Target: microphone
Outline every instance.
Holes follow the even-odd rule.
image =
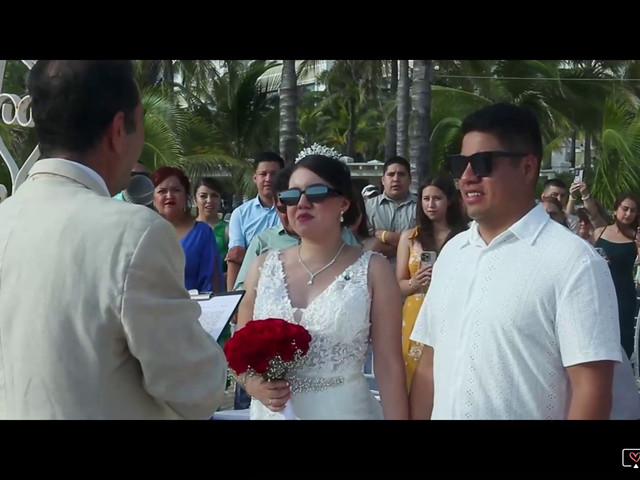
[[[152,204],[154,192],[154,187],[151,179],[144,175],[136,175],[131,177],[128,187],[122,193],[123,199],[130,203],[148,206]]]

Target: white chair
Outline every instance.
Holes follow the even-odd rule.
[[[249,409],[244,409],[242,410],[224,410],[215,412],[213,416],[213,420],[249,420]]]

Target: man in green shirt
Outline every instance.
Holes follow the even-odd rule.
[[[278,199],[278,194],[283,191],[288,189],[289,180],[291,173],[291,168],[287,167],[279,171],[274,181],[274,190],[277,213],[281,223],[260,233],[253,238],[247,250],[234,285],[234,290],[238,290],[243,289],[245,277],[253,260],[260,255],[272,249],[283,249],[300,244],[300,239],[294,231],[290,228],[285,207]],[[357,240],[348,228],[343,228],[342,233],[342,237],[347,245],[359,245]]]

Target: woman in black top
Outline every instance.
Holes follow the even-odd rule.
[[[638,235],[639,219],[638,214],[639,200],[632,194],[627,193],[619,196],[614,205],[614,222],[610,225],[596,229],[593,236],[597,239],[594,246],[606,255],[616,290],[619,314],[621,342],[627,356],[631,357],[636,347],[634,344],[635,332],[636,292],[633,274],[634,263],[640,247],[640,239]]]

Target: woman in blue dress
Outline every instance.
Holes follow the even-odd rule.
[[[195,220],[191,213],[190,186],[190,181],[184,172],[178,168],[165,166],[158,169],[152,173],[151,178],[154,185],[154,205],[157,211],[172,224],[183,248],[185,256],[185,287],[189,290],[195,289],[201,292],[218,292],[223,290],[224,286],[222,264],[222,259],[212,230],[206,223]]]

